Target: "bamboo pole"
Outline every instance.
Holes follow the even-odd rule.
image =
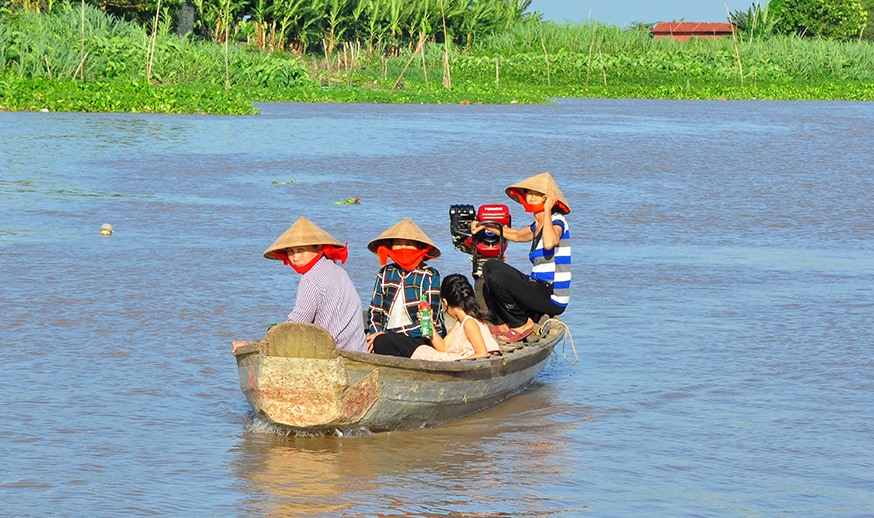
[[[441,3],[441,13],[443,26],[444,36],[443,73],[443,83],[444,89],[451,89],[452,86],[451,81],[451,76],[449,58],[449,38],[446,25],[445,12],[444,7]]]
[[[742,88],[744,86],[744,82],[743,67],[741,58],[739,52],[738,41],[736,32],[734,24],[730,21],[730,13],[727,4],[724,5],[728,14],[729,23],[731,27],[736,61],[737,62],[740,78],[740,84]]]
[[[424,50],[424,44],[421,48],[422,66],[426,89],[429,93],[430,89],[428,75],[426,63],[426,58]],[[423,35],[421,37],[423,41],[426,36]]]
[[[86,55],[85,50],[85,2],[86,1],[82,0],[81,5],[81,13],[80,17],[81,23],[81,39],[80,58],[80,62],[74,75],[74,80],[77,75],[84,81],[84,64]]]
[[[347,87],[351,86],[351,82],[349,62],[349,55],[348,48],[350,44],[347,41],[343,46],[343,61],[345,73]]]
[[[401,80],[406,71],[419,51],[421,51],[424,43],[424,39],[420,39],[417,45],[416,49],[412,54],[410,58],[397,79],[389,93],[390,94],[401,84]]]
[[[591,68],[591,62],[594,49],[595,41],[595,36],[597,29],[597,23],[592,26],[592,34],[587,62],[586,86],[590,85],[589,84]]]
[[[147,80],[150,84],[152,80],[153,60],[156,43],[157,30],[161,4],[161,0],[158,0],[157,4],[155,17],[147,51]]]
[[[603,82],[604,86],[607,86],[607,82],[606,67],[604,61],[603,54],[601,48],[600,43],[598,43],[598,48],[601,67],[603,79]]]
[[[551,74],[549,58],[542,33],[541,33],[540,37],[541,43],[545,58],[547,75],[547,83],[551,88]]]
[[[224,0],[225,13],[225,21],[224,19],[225,27],[224,51],[225,63],[225,84],[226,92],[230,92],[229,67],[229,47],[230,25],[230,0]]]

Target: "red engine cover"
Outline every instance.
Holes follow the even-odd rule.
[[[475,243],[477,255],[482,257],[497,258],[501,257],[506,250],[507,244],[506,240],[501,240],[498,233],[486,231],[485,238],[469,239],[471,245]],[[507,205],[499,204],[487,204],[479,207],[477,214],[477,220],[481,222],[496,222],[503,226],[511,226],[511,217],[509,209]]]
[[[481,222],[486,221],[493,221],[505,226],[510,226],[511,222],[511,217],[509,209],[507,205],[499,204],[487,204],[479,207],[477,214],[477,220]]]

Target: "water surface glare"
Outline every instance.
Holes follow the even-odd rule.
[[[0,319],[7,365],[0,382],[0,516],[356,516],[360,515],[611,516],[874,516],[874,354],[874,152],[870,143],[874,103],[570,100],[547,106],[424,106],[269,104],[255,117],[0,113]],[[485,412],[431,429],[357,436],[304,438],[277,436],[255,420],[240,391],[230,341],[258,337],[293,306],[297,275],[260,253],[299,216],[304,214],[350,246],[349,273],[366,303],[378,264],[365,244],[402,217],[411,216],[444,252],[433,264],[444,274],[470,271],[468,258],[451,247],[447,214],[450,203],[510,203],[503,188],[537,172],[552,171],[569,202],[574,254],[572,303],[565,315],[582,362],[570,367],[558,354],[527,392]],[[512,244],[508,260],[525,269],[527,247]],[[514,226],[531,220],[513,203]],[[111,238],[97,235],[103,222],[115,226]],[[361,197],[361,205],[337,204],[350,197]]]

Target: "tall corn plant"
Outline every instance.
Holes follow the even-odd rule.
[[[386,15],[388,7],[388,0],[364,0],[360,2],[364,7],[362,15],[363,17],[363,26],[367,36],[368,46],[369,52],[373,51],[374,42],[381,43],[386,30],[385,25],[381,22]]]
[[[267,43],[270,24],[268,23],[275,8],[275,3],[272,3],[267,0],[255,0],[251,12],[251,19],[253,23],[255,44],[262,50],[267,50]]]
[[[346,29],[344,25],[348,18],[345,11],[349,0],[327,0],[326,10],[324,19],[325,24],[322,41],[324,42],[325,52],[329,55],[333,54],[333,51]]]
[[[301,52],[306,52],[309,47],[310,38],[318,28],[320,23],[325,18],[326,6],[325,0],[279,0],[274,9],[280,25],[280,34],[292,44],[297,46]]]
[[[384,21],[386,28],[386,32],[390,37],[390,49],[392,53],[397,53],[401,46],[402,36],[402,29],[404,21],[408,18],[408,3],[404,0],[388,0],[388,4],[386,9]]]

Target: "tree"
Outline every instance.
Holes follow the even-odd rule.
[[[874,0],[861,0],[860,2],[863,8],[867,14],[867,25],[863,32],[862,38],[868,40],[874,40]]]
[[[867,13],[862,7],[859,0],[771,0],[768,6],[776,18],[775,29],[778,33],[793,34],[803,37],[819,37],[844,40],[858,38],[865,27],[867,20]]]

